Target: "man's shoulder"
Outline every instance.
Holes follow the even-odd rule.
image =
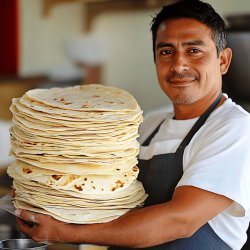
[[[173,109],[172,105],[167,106],[161,107],[160,107],[149,112],[145,114],[144,119],[145,121],[150,120],[154,118],[159,119],[163,117],[166,117],[166,115],[171,114],[173,113]]]
[[[227,99],[223,105],[218,108],[211,114],[200,133],[205,135],[210,133],[211,137],[215,134],[215,136],[221,133],[221,135],[238,138],[250,135],[250,114],[239,105],[235,104],[231,99]]]
[[[250,113],[245,110],[244,109],[244,108],[239,105],[231,100],[229,97],[222,106],[221,106],[216,110],[215,110],[214,114],[211,115],[211,119],[215,119],[224,120],[228,122],[239,122],[245,120],[246,122],[250,122]]]

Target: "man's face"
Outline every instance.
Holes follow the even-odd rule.
[[[199,100],[208,98],[216,94],[221,88],[222,78],[222,74],[226,73],[229,65],[225,65],[224,51],[218,56],[215,44],[212,38],[212,32],[209,27],[191,18],[182,18],[180,19],[172,19],[164,21],[159,27],[157,32],[155,48],[155,59],[158,78],[161,88],[172,101],[175,105],[183,105],[195,103]]]

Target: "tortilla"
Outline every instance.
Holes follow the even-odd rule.
[[[12,177],[18,180],[23,180],[27,179],[44,185],[50,187],[54,189],[63,190],[68,190],[85,194],[107,194],[121,191],[131,185],[138,176],[139,170],[137,167],[134,167],[128,171],[120,174],[106,175],[89,174],[83,175],[71,175],[60,172],[50,170],[46,170],[38,168],[23,162],[18,161],[11,164],[8,168],[8,174]]]
[[[53,88],[48,91],[45,89],[36,89],[28,91],[26,94],[29,98],[33,100],[44,104],[51,107],[55,107],[68,110],[75,110],[98,111],[131,111],[135,110],[138,106],[136,101],[131,94],[124,90],[113,87],[96,84],[90,84],[84,85],[62,88]]]
[[[59,220],[71,223],[98,223],[112,220],[131,210],[142,206],[147,196],[142,184],[137,180],[139,170],[137,166],[137,155],[139,154],[138,131],[139,126],[142,121],[142,110],[132,95],[125,90],[103,85],[93,84],[63,88],[36,89],[26,92],[22,97],[13,99],[10,109],[13,114],[12,122],[13,124],[10,130],[11,140],[11,147],[10,154],[17,158],[8,168],[7,172],[13,179],[13,186],[16,191],[14,205],[18,208],[22,208],[50,215]]]

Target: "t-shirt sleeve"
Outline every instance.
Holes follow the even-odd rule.
[[[225,120],[215,122],[213,121],[202,127],[195,135],[190,143],[185,150],[184,155],[184,160],[183,164],[184,172],[183,176],[177,186],[191,185],[199,188],[225,196],[233,200],[235,202],[225,211],[234,216],[245,216],[249,215],[250,209],[250,125],[250,119],[248,115],[229,121]]]

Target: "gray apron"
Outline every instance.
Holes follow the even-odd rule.
[[[204,114],[202,114],[179,146],[176,152],[153,156],[150,160],[140,160],[138,165],[140,169],[140,172],[138,178],[143,184],[146,192],[149,196],[145,202],[145,206],[148,206],[162,203],[170,201],[177,185],[183,174],[183,155],[185,148],[189,143],[194,135],[205,122],[210,114],[215,108],[221,99],[221,94],[208,109]],[[194,235],[188,238],[179,239],[155,246],[147,248],[145,249],[168,250],[232,250],[224,241],[220,239],[207,222],[206,224],[199,229]],[[147,139],[142,146],[148,146],[153,137],[155,136],[159,129],[161,124],[160,124]],[[120,249],[128,249],[130,248],[110,247],[109,250]]]

